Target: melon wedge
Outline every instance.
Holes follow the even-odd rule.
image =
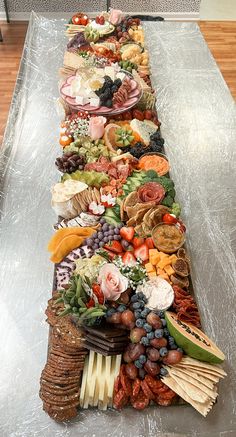
[[[165,318],[167,323],[167,327],[169,331],[171,336],[174,337],[176,344],[183,349],[186,354],[193,358],[210,363],[221,363],[225,360],[225,356],[221,350],[200,330],[194,326],[185,322],[180,321],[175,313],[170,312],[166,311],[165,314]]]

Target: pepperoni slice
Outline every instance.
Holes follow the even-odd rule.
[[[172,401],[172,400],[159,397],[156,397],[155,401],[158,405],[163,406],[167,406],[171,405]]]
[[[145,380],[148,385],[151,389],[154,394],[159,394],[160,388],[162,387],[163,383],[159,380],[156,379],[149,375],[146,375],[145,378]]]
[[[162,201],[165,195],[165,191],[162,185],[158,183],[154,182],[148,182],[140,187],[138,190],[139,201],[144,202],[150,202],[152,201],[158,204]]]
[[[137,378],[136,378],[134,382],[133,381],[132,390],[132,397],[135,398],[138,396],[140,390],[141,384],[141,380]]]
[[[141,386],[144,393],[150,400],[154,400],[155,399],[155,395],[151,390],[149,386],[145,380],[144,379],[141,383]]]
[[[125,392],[125,393],[128,397],[132,395],[132,385],[130,380],[127,375],[125,375],[123,371],[120,374],[120,380],[122,387]]]
[[[142,410],[148,406],[149,404],[149,398],[144,394],[142,390],[141,389],[138,395],[135,399],[131,399],[131,403],[133,407],[134,408],[138,410]]]
[[[121,388],[115,395],[113,400],[113,404],[114,408],[119,409],[123,408],[128,402],[128,398],[123,388]]]

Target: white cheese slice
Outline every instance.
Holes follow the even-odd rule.
[[[107,410],[108,405],[109,401],[108,393],[110,385],[111,371],[112,357],[110,356],[106,356],[105,359],[105,388],[104,395],[103,410]]]
[[[106,368],[105,357],[101,355],[102,363],[102,369],[100,379],[99,395],[98,402],[98,409],[103,410],[104,399],[105,391],[105,384],[106,372]]]
[[[119,78],[122,82],[126,76],[126,74],[122,72],[118,72],[120,73],[116,73],[118,74],[116,76],[118,80]]]
[[[92,375],[94,364],[95,357],[95,353],[94,351],[90,351],[89,356],[88,371],[86,387],[85,392],[84,402],[84,406],[83,408],[87,409],[89,405],[89,387]]]
[[[91,106],[98,107],[100,106],[100,101],[99,97],[93,97],[89,99],[89,102]]]
[[[88,366],[88,360],[89,362],[88,355],[85,359],[85,361],[83,371],[82,382],[80,392],[80,405],[82,409],[84,405],[84,403],[85,391],[87,382]]]
[[[89,101],[88,97],[80,96],[82,95],[77,95],[75,99],[76,103],[76,104],[81,105],[87,105],[85,104],[89,103]]]
[[[106,66],[105,69],[105,75],[107,75],[114,81],[116,77],[116,73],[113,67],[111,66]]]
[[[114,376],[115,370],[116,356],[113,356],[111,360],[111,366],[109,382],[108,393],[108,407],[112,407],[113,403],[113,399],[114,383]]]
[[[95,352],[93,367],[91,376],[88,386],[89,384],[89,405],[92,406],[93,406],[93,402],[95,390],[97,375],[97,355]]]
[[[100,380],[102,372],[102,356],[101,354],[97,354],[96,369],[96,380],[94,396],[93,401],[93,406],[98,406],[99,393],[100,387]]]
[[[71,95],[73,96],[77,96],[75,95],[79,94],[80,89],[81,85],[81,77],[77,76],[71,83]]]

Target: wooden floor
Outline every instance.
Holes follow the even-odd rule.
[[[0,45],[0,144],[1,144],[5,128],[10,104],[16,78],[21,57],[27,26],[27,22],[12,22],[11,24],[1,23],[0,24],[4,40]],[[201,30],[210,49],[217,62],[233,96],[236,98],[236,22],[217,22],[203,21],[199,23]]]

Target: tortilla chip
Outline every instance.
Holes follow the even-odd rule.
[[[210,389],[213,390],[214,388],[214,382],[205,376],[201,375],[193,370],[191,369],[187,370],[184,368],[178,367],[178,365],[175,365],[173,369],[178,370],[187,376],[191,377],[200,382]]]
[[[139,199],[138,196],[137,192],[135,191],[128,194],[128,195],[124,201],[124,209],[126,212],[126,208],[130,206],[130,207],[135,205],[137,204]]]
[[[190,404],[201,414],[205,417],[211,409],[214,403],[213,401],[209,399],[209,400],[204,403],[197,402],[197,401],[192,399],[183,389],[171,376],[167,376],[167,377],[162,378],[162,381],[171,389],[176,393],[183,399]]]
[[[191,366],[206,370],[210,373],[213,373],[213,375],[220,375],[220,377],[222,377],[227,376],[226,372],[220,367],[217,365],[211,364],[194,359],[188,356],[184,356],[181,362],[182,364],[186,364],[188,367],[189,365]]]
[[[206,395],[214,400],[215,400],[218,395],[217,391],[212,389],[210,389],[203,384],[201,383],[199,379],[195,379],[191,376],[186,374],[178,369],[175,369],[175,367],[171,367],[168,371],[171,377],[172,376],[175,380],[174,376],[176,376],[180,379],[187,382],[191,385],[197,388],[203,392]]]
[[[200,369],[193,366],[189,366],[187,367],[183,365],[182,365],[179,367],[186,369],[192,370],[198,373],[200,372],[201,375],[203,375],[212,381],[212,382],[217,383],[219,382],[219,376],[214,374],[210,373],[204,369],[198,370]]]

